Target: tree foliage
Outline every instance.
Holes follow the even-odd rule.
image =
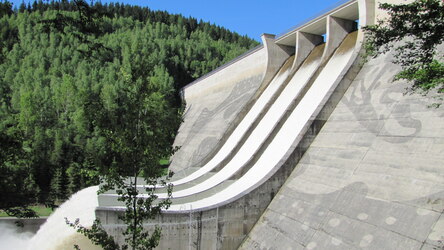
[[[143,222],[154,217],[164,208],[170,205],[170,199],[158,201],[153,189],[142,190],[136,186],[142,181],[149,186],[159,184],[158,178],[164,174],[158,162],[169,157],[175,150],[172,145],[176,131],[181,121],[181,101],[179,92],[182,87],[196,78],[210,71],[256,45],[255,41],[214,25],[194,19],[139,7],[113,3],[104,5],[99,2],[91,5],[82,0],[47,2],[37,1],[31,4],[22,3],[16,11],[8,1],[0,2],[0,175],[1,209],[15,215],[29,216],[27,204],[60,202],[82,188],[102,182],[101,191],[115,188],[120,200],[128,208],[119,218],[128,225],[125,232],[126,245],[118,246],[97,220],[91,228],[82,227],[79,221],[67,223],[105,249],[151,249],[157,245],[160,237],[160,228],[148,232],[143,229]],[[166,189],[171,195],[171,186]],[[143,191],[145,198],[138,195]],[[165,179],[159,183],[165,185]]]
[[[141,177],[151,175],[160,169],[156,165],[162,157],[168,157],[174,149],[171,145],[180,120],[181,100],[179,94],[180,89],[188,83],[257,45],[255,41],[214,25],[194,19],[129,5],[96,3],[88,7],[100,13],[87,25],[76,21],[87,17],[82,14],[85,7],[78,1],[55,1],[48,3],[38,1],[31,4],[22,4],[15,12],[8,1],[0,3],[0,138],[1,142],[0,163],[1,172],[0,184],[2,195],[0,210],[28,204],[61,202],[75,192],[87,186],[98,184],[101,176],[112,168],[116,175],[133,174],[132,166],[139,167]],[[64,25],[55,25],[48,20],[62,20]],[[133,155],[144,155],[138,158]]]
[[[379,8],[388,12],[388,18],[384,20],[380,20],[377,24],[365,27],[368,37],[366,44],[367,54],[375,57],[381,53],[385,53],[395,47],[395,58],[394,63],[398,64],[402,66],[402,71],[397,75],[395,79],[406,79],[412,81],[411,91],[428,91],[434,89],[440,94],[444,93],[444,62],[442,56],[436,48],[444,42],[444,9],[443,2],[439,0],[416,0],[407,4],[392,4],[386,3],[380,4]]]
[[[144,182],[150,186],[158,185],[158,180],[163,174],[158,162],[163,158],[171,156],[174,150],[171,145],[182,115],[167,101],[172,99],[174,92],[171,78],[161,66],[153,69],[154,75],[150,75],[146,69],[140,69],[138,64],[125,60],[117,77],[121,81],[104,91],[105,99],[103,109],[96,121],[98,133],[102,135],[105,141],[106,153],[97,157],[94,165],[100,169],[102,181],[100,192],[105,192],[115,188],[119,201],[124,203],[126,208],[119,218],[127,227],[123,233],[126,244],[120,246],[105,231],[97,219],[91,228],[86,228],[80,225],[78,220],[73,223],[65,222],[87,237],[94,243],[101,246],[105,249],[127,249],[129,245],[133,249],[152,249],[158,245],[161,233],[160,227],[156,227],[153,232],[149,232],[143,228],[144,221],[155,218],[164,209],[170,206],[170,198],[158,202],[153,188],[145,188],[145,197],[139,197],[138,177],[142,176]],[[99,34],[103,31],[92,32],[80,29],[76,26],[87,27],[91,23],[97,28],[97,20],[96,13],[82,0],[76,1],[79,14],[78,20],[67,18],[61,13],[54,19],[45,20],[45,24],[51,27],[59,24],[60,19],[67,20],[75,20],[75,22],[66,23],[64,28],[73,26],[80,31],[78,38]],[[87,48],[86,52],[94,52],[105,47],[101,43],[85,39],[80,39],[83,43],[100,45]],[[171,195],[172,186],[168,186],[168,194]],[[166,185],[165,180],[161,184]]]
[[[71,222],[65,218],[66,225],[67,224],[78,232],[84,235],[89,239],[96,245],[100,245],[104,250],[118,250],[120,247],[114,240],[103,228],[99,220],[95,220],[91,228],[87,228],[81,225],[79,219],[77,219],[73,222]],[[77,245],[73,245],[76,250],[78,250],[81,248]]]

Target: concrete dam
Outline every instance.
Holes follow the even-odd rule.
[[[441,246],[440,240],[444,235],[444,110],[427,107],[435,101],[431,97],[413,94],[404,95],[408,83],[392,80],[401,68],[391,63],[393,56],[389,53],[367,61],[361,57],[365,36],[361,27],[374,23],[386,15],[378,9],[379,0],[350,0],[277,37],[269,34],[262,35],[262,45],[195,81],[182,89],[186,104],[184,119],[174,144],[182,148],[173,156],[170,168],[176,173],[173,179],[172,206],[154,221],[146,223],[146,228],[162,227],[159,249],[433,249]],[[99,195],[95,213],[109,233],[121,242],[124,225],[117,218],[124,208],[117,200],[117,195],[111,192]],[[163,190],[159,189],[157,195],[161,198],[167,197]],[[398,4],[404,1],[385,1]]]

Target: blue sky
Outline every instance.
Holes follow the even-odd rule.
[[[225,27],[242,35],[247,35],[252,38],[259,41],[262,33],[278,34],[283,33],[292,27],[316,15],[339,2],[339,0],[222,0],[218,1],[204,0],[130,0],[116,1],[102,0],[101,3],[116,2],[120,2],[142,6],[146,6],[154,10],[165,10],[171,13],[177,14],[181,14],[187,17],[190,16]],[[12,0],[12,2],[18,6],[23,0]]]

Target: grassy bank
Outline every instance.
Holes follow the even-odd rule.
[[[30,206],[30,208],[36,212],[39,217],[43,217],[48,216],[54,211],[52,209],[47,207],[43,205],[37,205],[35,206]],[[0,217],[10,217],[2,210],[0,210]]]

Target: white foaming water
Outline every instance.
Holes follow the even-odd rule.
[[[189,188],[173,192],[173,197],[176,198],[187,196],[207,190],[221,183],[229,178],[251,160],[250,159],[258,149],[265,141],[284,115],[291,104],[297,97],[318,67],[321,60],[322,53],[324,49],[324,45],[318,45],[313,51],[306,60],[274,102],[264,116],[251,133],[239,150],[227,164],[217,173],[204,181]],[[165,198],[167,194],[163,193],[157,194],[159,198]],[[281,79],[278,81],[283,81],[286,79]],[[288,74],[284,76],[287,78]]]
[[[85,237],[69,226],[65,222],[65,216],[69,221],[74,222],[77,218],[80,220],[80,224],[86,227],[91,227],[95,219],[95,209],[98,205],[97,194],[98,186],[93,186],[82,190],[73,195],[70,199],[61,205],[48,219],[40,228],[36,234],[29,242],[27,246],[27,250],[54,250],[73,249],[74,244],[79,245],[81,249],[85,249],[89,250],[102,248],[92,245],[92,243]],[[16,247],[15,247],[9,249],[21,249]]]
[[[284,82],[291,70],[291,66],[293,62],[294,56],[291,56],[281,68],[277,74],[259,97],[252,107],[223,145],[212,159],[197,171],[181,179],[171,182],[175,186],[189,182],[209,172],[224,160],[232,151],[240,141],[251,125],[259,116],[273,96],[285,82]]]
[[[180,211],[213,207],[225,201],[233,200],[253,187],[267,176],[272,171],[277,169],[279,162],[284,156],[296,140],[300,140],[303,135],[299,132],[302,132],[307,123],[312,117],[334,85],[338,81],[355,54],[353,53],[357,39],[357,32],[353,32],[347,36],[323,69],[310,88],[289,116],[274,138],[251,168],[240,178],[223,190],[208,197],[185,204],[178,204],[170,206],[169,211]]]
[[[1,223],[0,226],[0,250],[18,250],[27,249],[28,244],[33,235],[35,235],[29,232],[19,233],[17,232],[17,228],[13,225]]]

